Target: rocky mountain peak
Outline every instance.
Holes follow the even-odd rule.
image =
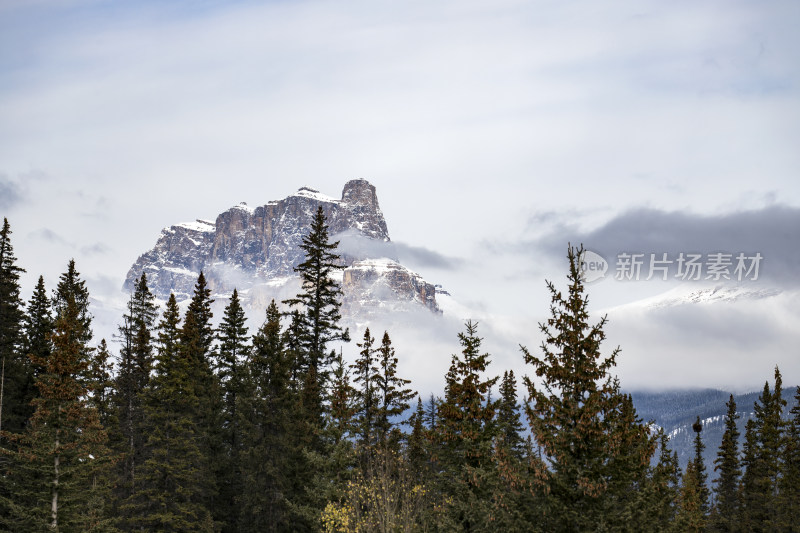
[[[215,222],[203,221],[177,224],[163,230],[154,248],[141,255],[128,272],[124,287],[129,292],[142,272],[146,272],[151,289],[158,298],[166,299],[172,291],[180,301],[191,296],[199,271],[203,271],[215,294],[224,295],[237,288],[246,302],[249,296],[252,303],[259,306],[279,287],[295,279],[294,268],[305,259],[300,245],[319,206],[323,209],[332,239],[344,241],[340,252],[345,270],[345,299],[351,312],[356,313],[361,302],[376,308],[376,294],[387,301],[416,302],[438,313],[434,288],[419,276],[399,264],[394,256],[386,222],[379,206],[376,188],[365,179],[355,179],[345,183],[340,201],[306,185],[286,198],[254,207],[242,202],[218,215]],[[367,268],[362,261],[385,256],[392,268]]]

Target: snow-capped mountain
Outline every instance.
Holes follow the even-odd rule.
[[[399,263],[389,236],[386,222],[379,206],[375,187],[364,179],[346,182],[340,200],[303,186],[294,195],[253,208],[243,202],[218,215],[215,221],[203,220],[177,224],[164,229],[153,248],[140,256],[128,272],[123,289],[130,290],[142,272],[146,273],[151,290],[161,299],[166,299],[172,291],[180,302],[190,297],[199,273],[203,271],[214,294],[223,298],[237,288],[244,302],[252,307],[263,308],[271,298],[281,299],[296,293],[299,285],[294,269],[305,257],[300,245],[319,206],[324,210],[331,239],[340,241],[338,252],[346,269],[340,273],[343,291],[343,310],[345,314],[362,313],[393,306],[426,308],[435,313],[439,313],[434,286]]]

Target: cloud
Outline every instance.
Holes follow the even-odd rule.
[[[381,258],[386,257],[397,260],[397,254],[395,248],[395,243],[382,241],[366,237],[355,230],[346,230],[332,236],[332,241],[338,241],[337,253],[360,259],[373,258]]]
[[[557,225],[551,232],[525,245],[531,249],[554,258],[563,258],[568,241],[574,245],[582,244],[588,249],[600,254],[611,264],[620,253],[643,253],[647,259],[650,254],[667,254],[671,259],[681,252],[707,254],[720,252],[734,254],[733,262],[738,253],[752,254],[759,253],[763,256],[758,277],[784,284],[797,285],[797,266],[800,262],[800,247],[797,240],[797,229],[800,225],[800,209],[781,205],[771,205],[758,210],[744,211],[713,216],[701,215],[678,211],[671,212],[654,209],[638,209],[627,211],[613,218],[598,228],[591,230],[580,230],[573,226]]]
[[[109,253],[111,250],[108,246],[100,242],[94,243],[96,244],[81,247],[80,250],[82,254],[90,256],[93,255],[101,255]]]
[[[55,232],[48,228],[43,228],[33,232],[30,236],[41,239],[53,244],[69,245],[68,241],[61,236]]]
[[[395,242],[394,244],[400,260],[416,267],[421,267],[434,268],[446,270],[456,270],[462,266],[463,260],[459,258],[449,257],[436,251],[420,246],[414,246],[403,243]]]
[[[24,196],[18,184],[10,179],[6,174],[0,174],[0,208],[5,209],[12,209],[22,202]]]

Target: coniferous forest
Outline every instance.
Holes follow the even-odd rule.
[[[603,347],[605,319],[590,320],[580,266],[581,248],[568,247],[566,287],[548,283],[550,316],[539,326],[545,340],[539,348],[521,347],[528,376],[493,367],[475,322],[467,321],[457,339],[441,397],[420,398],[410,381],[398,374],[398,359],[389,332],[351,332],[341,326],[337,244],[331,241],[321,208],[301,245],[306,258],[296,269],[303,287],[294,298],[268,305],[261,325],[248,324],[236,290],[215,328],[210,290],[201,272],[184,314],[173,296],[159,309],[142,273],[118,324],[118,354],[93,336],[89,292],[73,260],[49,291],[41,276],[29,300],[23,301],[10,224],[5,219],[0,236],[0,530],[12,532],[390,532],[413,531],[572,532],[797,531],[800,524],[800,405],[787,411],[778,369],[759,397],[740,449],[734,398],[727,403],[726,430],[711,472],[701,458],[704,446],[701,419],[695,423],[695,458],[682,470],[665,434],[639,416],[614,373],[618,351]],[[349,341],[357,357],[351,365],[333,347]]]

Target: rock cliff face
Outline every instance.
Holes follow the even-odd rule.
[[[365,180],[352,180],[345,184],[341,199],[332,198],[307,187],[284,199],[253,208],[242,203],[218,215],[215,222],[202,220],[174,225],[163,230],[154,248],[140,256],[129,271],[124,286],[125,291],[131,290],[136,279],[145,271],[152,291],[160,298],[166,299],[172,291],[179,301],[190,297],[200,270],[204,272],[214,294],[224,295],[237,288],[246,301],[252,291],[252,304],[261,306],[266,295],[279,292],[271,289],[296,281],[294,269],[305,258],[300,246],[319,205],[323,207],[332,240],[342,240],[339,251],[345,270],[342,276],[345,312],[358,315],[362,306],[368,310],[394,304],[420,304],[437,313],[434,287],[396,261],[385,220],[379,206],[375,187]]]

